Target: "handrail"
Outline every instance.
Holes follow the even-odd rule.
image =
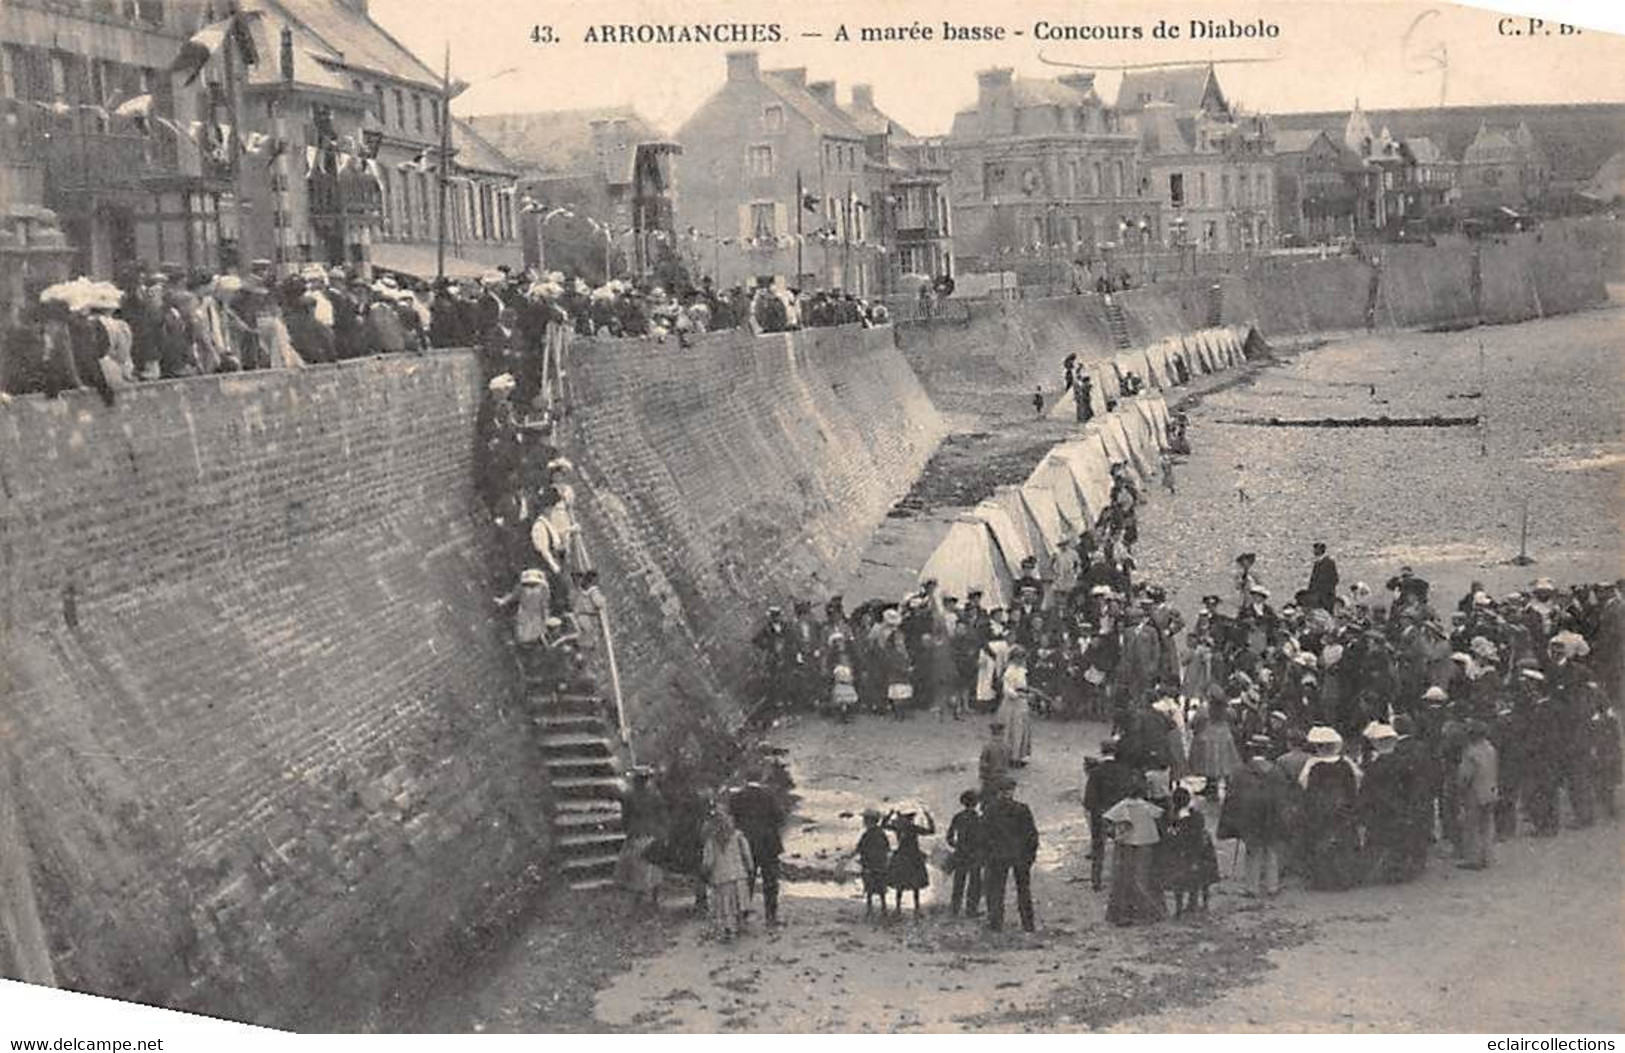
[[[541,393],[545,410],[556,421],[569,412],[569,406],[566,388],[568,375],[567,363],[568,353],[573,337],[573,329],[567,325],[549,324],[543,338],[543,380]],[[632,742],[626,717],[623,692],[608,611],[608,603],[602,589],[595,582],[586,592],[598,624],[608,665],[618,733],[631,761],[636,764],[635,748]],[[571,543],[577,546],[582,564],[593,566],[577,521]]]

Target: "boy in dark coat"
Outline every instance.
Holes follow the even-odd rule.
[[[984,854],[982,818],[977,810],[978,793],[969,788],[960,795],[961,811],[954,816],[946,834],[946,845],[953,850],[952,865],[953,881],[952,885],[951,912],[955,915],[961,914],[962,906],[967,917],[979,916],[982,893]]]

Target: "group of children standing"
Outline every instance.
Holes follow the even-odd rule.
[[[891,811],[883,816],[879,809],[869,808],[863,812],[864,831],[853,854],[859,861],[866,904],[865,916],[872,915],[875,898],[879,897],[882,917],[886,914],[888,889],[896,892],[896,913],[901,916],[904,891],[911,891],[916,915],[921,911],[920,891],[930,884],[926,857],[918,840],[936,833],[935,823],[928,811]],[[896,834],[897,842],[894,850],[886,831]],[[923,815],[923,824],[915,822],[916,815]]]

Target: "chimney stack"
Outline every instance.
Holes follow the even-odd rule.
[[[979,96],[985,98],[992,93],[1013,86],[1013,67],[996,67],[977,72]]]
[[[754,51],[732,51],[726,55],[727,69],[727,81],[754,81],[760,78],[759,55]]]
[[[997,67],[977,72],[978,94],[977,110],[981,133],[985,136],[1009,134],[1009,126],[1013,127],[1014,111],[1011,93],[1014,72],[1012,67]]]
[[[282,80],[287,84],[291,84],[295,82],[294,52],[291,27],[283,26],[280,35],[279,63]]]
[[[806,78],[807,70],[805,66],[768,71],[774,76],[798,89],[805,89],[807,85]]]
[[[808,92],[821,102],[832,108],[836,106],[836,83],[832,80],[823,80],[809,83],[807,87]]]
[[[875,109],[872,84],[853,84],[852,89],[852,107],[859,109]]]

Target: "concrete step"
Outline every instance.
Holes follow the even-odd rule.
[[[551,770],[565,770],[576,769],[578,773],[594,772],[607,775],[619,773],[619,769],[615,758],[611,756],[590,756],[552,755],[542,757],[542,763]]]
[[[592,813],[602,810],[609,809],[620,815],[619,797],[612,799],[605,798],[593,799],[564,799],[554,802],[554,813]]]
[[[606,853],[567,859],[563,861],[562,868],[567,872],[592,871],[598,869],[607,869],[612,871],[618,863],[619,857],[618,853]]]
[[[618,828],[623,820],[619,809],[607,807],[589,812],[560,812],[553,815],[552,824],[555,829],[585,829]]]
[[[544,732],[542,743],[544,747],[560,749],[598,747],[610,752],[614,751],[614,740],[607,735],[583,731],[554,731],[550,729]]]
[[[570,833],[557,838],[555,843],[560,849],[582,848],[593,846],[605,846],[612,845],[618,848],[625,840],[625,835],[620,832],[588,832],[586,833]]]
[[[568,776],[552,779],[552,785],[555,790],[567,793],[578,799],[596,794],[601,797],[619,799],[622,783],[620,778],[600,775],[585,775],[583,776]]]
[[[606,736],[610,734],[607,724],[602,718],[594,715],[544,712],[538,719],[548,734],[559,733],[590,733]]]

